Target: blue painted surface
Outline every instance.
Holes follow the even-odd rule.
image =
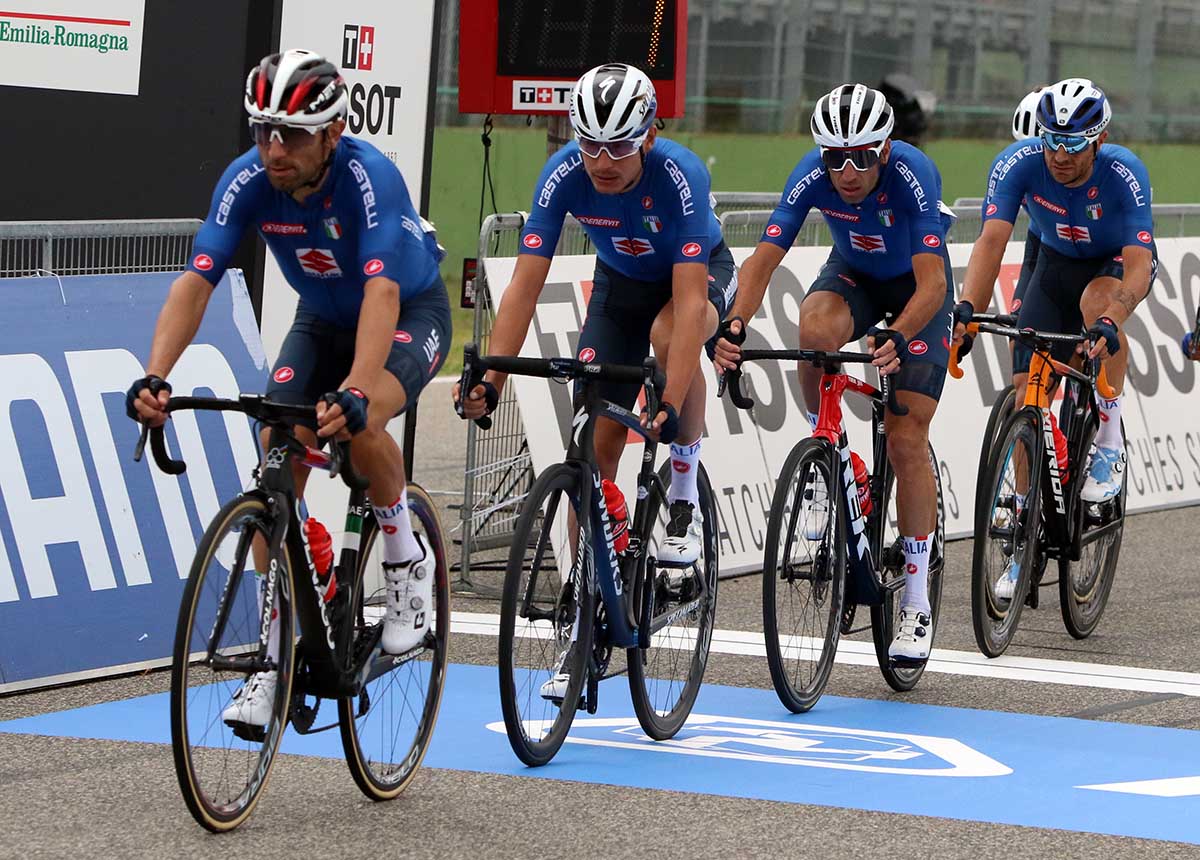
[[[669,743],[648,742],[636,726],[626,686],[621,678],[602,685],[601,710],[593,717],[580,713],[568,742],[548,767],[527,769],[514,758],[502,729],[487,726],[501,721],[495,668],[453,665],[450,672],[434,741],[424,764],[431,767],[659,789],[1200,843],[1200,797],[1158,798],[1080,789],[1081,785],[1188,776],[1200,773],[1200,733],[1194,731],[827,696],[807,715],[790,715],[770,691],[705,685],[694,710],[698,718]],[[166,693],[1,723],[0,731],[62,736],[169,743]],[[286,736],[283,749],[288,753],[342,758],[337,731],[306,737]],[[964,772],[994,774],[981,776],[945,775]]]

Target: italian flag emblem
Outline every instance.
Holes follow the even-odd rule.
[[[343,232],[337,217],[330,217],[323,220],[325,232],[330,239],[341,239]]]
[[[1099,220],[1102,216],[1102,205],[1098,203],[1086,206],[1086,216],[1091,220]]]

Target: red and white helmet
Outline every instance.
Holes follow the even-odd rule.
[[[337,118],[346,116],[348,107],[347,89],[337,67],[315,52],[295,49],[267,56],[247,76],[244,105],[251,122],[305,127],[311,129],[324,127]]]

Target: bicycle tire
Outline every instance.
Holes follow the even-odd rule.
[[[894,662],[888,653],[894,635],[900,607],[900,591],[887,589],[883,605],[871,607],[871,626],[877,661],[884,679],[892,689],[898,692],[907,692],[915,687],[925,670],[925,663],[907,665]],[[940,470],[935,452],[929,444],[928,454],[934,475],[936,491],[936,524],[929,558],[927,586],[932,630],[930,641],[931,654],[940,620],[940,604],[943,586],[945,533],[945,513]],[[880,513],[885,518],[882,526],[887,527],[888,504],[894,490],[895,479],[892,475],[885,486]],[[904,564],[896,568],[882,570],[884,578],[905,575]],[[876,563],[882,565],[880,554],[876,555]],[[886,540],[886,527],[881,533]],[[886,543],[881,540],[881,547]]]
[[[977,644],[981,652],[990,658],[1000,656],[1012,642],[1032,579],[1032,572],[1038,560],[1038,537],[1041,519],[1040,494],[1042,460],[1045,454],[1038,409],[1025,407],[1007,417],[998,436],[1000,441],[992,450],[986,483],[987,501],[977,508],[972,564],[972,623]],[[1012,597],[1006,601],[995,596],[993,562],[1014,557],[1018,562],[1018,576]],[[1029,480],[1029,488],[1021,513],[1015,511],[1015,473],[1018,467],[1013,465],[1014,478],[1009,479],[1009,464],[1018,445],[1024,452]],[[1006,551],[1003,533],[1011,535]]]
[[[1104,613],[1114,580],[1123,537],[1128,487],[1128,470],[1123,475],[1121,492],[1115,499],[1095,508],[1108,523],[1119,522],[1112,531],[1093,542],[1082,547],[1080,560],[1076,563],[1065,557],[1059,559],[1059,590],[1061,614],[1068,633],[1075,639],[1085,639],[1093,633]],[[1088,508],[1093,507],[1080,500],[1077,505],[1076,528],[1084,530],[1091,518]],[[1096,432],[1094,423],[1084,435],[1079,451],[1089,452]],[[1087,453],[1079,458],[1080,474],[1072,483],[1076,494],[1082,486]],[[1094,548],[1101,544],[1088,561],[1089,548]],[[1073,575],[1073,568],[1085,574],[1083,578]]]
[[[217,715],[204,711],[205,705],[219,707],[230,701],[230,684],[247,681],[247,672],[219,671],[206,666],[204,654],[209,648],[218,612],[224,611],[227,620],[220,634],[227,647],[217,643],[215,650],[231,658],[256,648],[261,626],[251,550],[251,532],[238,533],[247,527],[266,537],[270,534],[274,516],[263,497],[248,492],[224,504],[200,540],[183,593],[176,628],[171,675],[170,720],[173,755],[178,782],[189,812],[200,825],[215,833],[235,829],[251,814],[267,784],[286,725],[294,672],[294,616],[289,596],[294,592],[285,582],[276,587],[279,640],[278,679],[273,707],[261,741],[239,735]],[[232,574],[221,583],[219,575],[209,576],[225,567],[220,560],[224,537],[238,534],[230,570],[241,570],[240,586],[230,590]],[[283,577],[292,582],[291,561],[285,548]],[[210,786],[206,776],[211,764],[219,773]],[[247,781],[242,789],[231,784],[244,773]],[[223,801],[213,792],[223,792]]]
[[[997,397],[992,404],[982,439],[977,474],[975,503],[977,508],[986,503],[985,494],[981,491],[987,484],[987,471],[992,447],[996,444],[996,436],[1005,418],[1015,409],[1015,390],[1010,382]]]
[[[707,663],[717,604],[719,565],[717,508],[710,481],[701,463],[697,477],[698,498],[703,518],[702,553],[699,564],[687,569],[677,587],[671,583],[672,573],[651,564],[656,526],[662,525],[657,518],[667,502],[654,487],[647,498],[646,532],[639,536],[642,549],[637,585],[632,594],[634,606],[641,607],[646,587],[651,589],[651,619],[675,612],[695,602],[697,606],[674,623],[656,633],[648,649],[633,648],[627,650],[628,679],[635,713],[644,732],[656,741],[672,738],[686,722],[701,686]],[[682,684],[676,685],[673,679],[663,683],[660,654],[667,660],[682,655],[689,655]],[[669,460],[662,464],[658,474],[663,486],[667,486],[673,474]],[[687,619],[695,620],[695,632],[682,632],[677,625]],[[686,646],[689,639],[695,640],[690,652]],[[679,695],[669,699],[677,685]]]
[[[345,757],[355,783],[366,796],[378,802],[393,799],[409,785],[417,773],[433,735],[446,678],[450,629],[450,592],[444,533],[435,503],[419,485],[408,484],[407,496],[414,527],[419,530],[435,560],[433,617],[423,645],[424,650],[369,682],[360,694],[338,699],[339,723]],[[364,518],[354,590],[357,598],[345,619],[361,625],[359,636],[370,636],[365,608],[372,598],[362,586],[382,558],[381,553],[373,553],[380,531],[373,515]],[[381,724],[390,719],[395,726],[390,733]],[[404,697],[398,705],[393,701],[397,694]],[[378,753],[372,752],[377,740],[379,744]]]
[[[551,466],[535,481],[523,503],[514,532],[508,560],[501,603],[499,645],[500,698],[506,733],[513,751],[521,761],[533,768],[548,763],[560,749],[572,724],[588,671],[595,611],[594,572],[591,566],[591,553],[571,550],[571,544],[591,539],[587,520],[572,523],[571,509],[577,511],[582,479],[588,479],[577,466],[564,463]],[[541,683],[554,677],[560,665],[568,671],[569,679],[562,701],[557,704],[540,696]],[[531,656],[522,660],[522,644],[534,639]],[[528,594],[530,609],[539,616],[529,624],[529,612],[521,613]],[[562,582],[560,561],[568,565],[568,581]],[[536,645],[552,642],[552,656]],[[565,664],[558,660],[563,651],[567,655]],[[556,542],[550,531],[560,534]]]
[[[840,496],[844,491],[833,471],[831,446],[821,439],[804,439],[791,450],[777,481],[768,522],[763,573],[763,625],[768,664],[774,688],[782,704],[796,714],[810,710],[822,696],[836,656],[846,584],[846,535]],[[827,490],[825,527],[812,529],[820,536],[812,539],[798,534],[798,527],[807,530],[811,515],[800,517],[804,487],[810,476],[822,476]],[[807,582],[809,594],[817,604],[812,616],[815,622],[809,636],[800,632],[796,623],[787,623],[781,632],[778,616],[781,598],[794,607],[799,583]],[[810,550],[808,562],[794,560],[794,551]],[[816,665],[801,681],[800,669],[810,662]]]

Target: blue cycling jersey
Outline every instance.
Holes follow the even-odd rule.
[[[273,189],[255,147],[242,155],[228,167],[214,191],[210,211],[195,240],[192,260],[188,267],[216,286],[249,225],[254,224],[271,250],[289,284],[298,292],[305,308],[333,325],[356,327],[365,283],[372,277],[388,277],[399,284],[401,302],[438,285],[440,255],[435,236],[424,231],[401,174],[394,164],[370,143],[343,136],[338,143],[331,168],[320,189],[298,204],[290,194]]]
[[[1014,221],[1023,199],[1034,227],[1049,248],[1071,258],[1088,259],[1117,254],[1126,246],[1152,247],[1153,235],[1150,184],[1147,170],[1139,158],[1123,147],[1106,143],[1099,147],[1091,176],[1081,186],[1069,188],[1055,180],[1046,166],[1041,139],[1032,138],[1015,142],[1004,149],[994,161],[989,174],[987,195],[983,204],[983,220]]]
[[[819,209],[828,225],[837,251],[853,270],[884,281],[912,272],[912,256],[918,253],[944,253],[945,234],[954,215],[941,205],[941,177],[935,165],[923,152],[906,143],[893,140],[888,161],[883,165],[876,188],[859,204],[844,203],[831,181],[816,147],[804,156],[789,176],[786,188],[760,240],[787,249],[792,245],[811,208]]]
[[[578,143],[572,142],[549,158],[539,178],[531,212],[522,234],[521,252],[552,258],[565,216],[569,212],[579,221],[603,263],[630,279],[653,282],[670,278],[674,263],[706,262],[722,240],[719,222],[712,208],[710,176],[703,161],[686,147],[659,136],[645,157],[641,178],[633,188],[619,194],[599,194],[584,169]]]

